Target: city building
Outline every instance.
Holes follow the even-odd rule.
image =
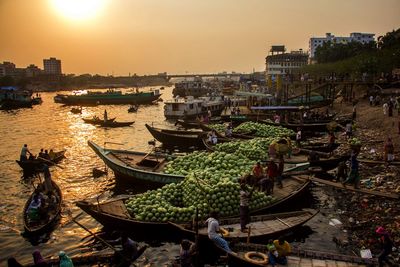
[[[304,52],[301,49],[297,51],[292,51],[288,54],[284,46],[272,46],[269,54],[266,58],[266,75],[267,79],[270,78],[273,80],[278,76],[286,76],[294,74],[298,69],[308,64],[308,54]]]
[[[43,60],[44,70],[44,74],[59,75],[63,74],[62,73],[61,68],[61,60],[51,57],[51,58]]]
[[[16,71],[16,67],[14,63],[10,62],[2,62],[4,63],[0,64],[0,77],[9,76],[14,76]]]
[[[360,42],[364,44],[367,43],[374,41],[374,38],[375,34],[369,33],[351,33],[349,37],[338,37],[330,33],[326,33],[326,37],[314,37],[310,38],[309,42],[309,46],[310,58],[314,58],[315,54],[317,48],[321,46],[325,43],[329,41],[332,43],[343,43],[345,44],[351,42]]]
[[[30,64],[27,68],[26,66],[25,73],[26,77],[35,77],[41,74],[42,74],[42,70],[40,68],[33,64]]]

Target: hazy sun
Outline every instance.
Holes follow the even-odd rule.
[[[59,13],[66,17],[70,19],[78,20],[89,19],[97,15],[100,10],[104,5],[106,0],[51,0],[52,4]]]

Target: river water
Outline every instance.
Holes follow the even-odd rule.
[[[41,93],[43,103],[30,109],[22,109],[6,112],[0,110],[0,135],[3,141],[0,150],[0,193],[1,197],[0,206],[0,266],[4,266],[7,258],[13,256],[23,263],[31,262],[31,253],[39,247],[44,257],[55,255],[61,250],[65,250],[69,255],[76,255],[87,250],[87,232],[71,221],[69,214],[73,216],[79,215],[78,220],[87,227],[94,232],[99,232],[103,228],[97,222],[74,205],[75,201],[99,196],[104,199],[114,194],[115,188],[114,176],[112,172],[99,178],[92,177],[92,168],[103,168],[104,164],[87,145],[87,140],[92,140],[102,145],[106,142],[120,143],[123,145],[105,144],[109,147],[131,150],[149,151],[153,148],[147,142],[153,139],[145,127],[144,123],[153,123],[158,126],[172,128],[173,124],[164,120],[163,112],[163,104],[140,106],[138,113],[127,113],[128,105],[120,105],[89,107],[83,107],[83,114],[72,114],[69,107],[54,103],[53,98],[57,93]],[[20,151],[24,143],[35,155],[41,149],[67,150],[66,157],[59,165],[63,168],[51,167],[52,177],[62,189],[64,200],[61,224],[47,236],[43,236],[38,240],[26,239],[21,235],[23,231],[22,212],[25,203],[33,190],[30,182],[21,178],[22,173],[15,160],[19,158]],[[307,234],[304,245],[313,248],[325,248],[325,250],[336,250],[335,244],[331,242],[332,237],[340,233],[340,229],[328,226],[329,216],[321,213],[308,224],[311,235]],[[161,266],[175,257],[179,252],[178,246],[170,243],[162,243],[161,246],[149,248],[139,260],[139,265]],[[82,117],[102,116],[106,107],[109,118],[116,117],[118,121],[136,121],[131,127],[108,129],[100,128],[84,123]],[[328,201],[329,197],[320,188],[313,188],[306,201],[306,206],[321,207],[320,202]],[[164,100],[172,98],[172,87],[166,87],[162,92]]]

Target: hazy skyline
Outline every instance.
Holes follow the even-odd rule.
[[[271,45],[284,44],[288,51],[302,49],[307,51],[309,38],[315,36],[324,36],[327,31],[339,36],[347,36],[352,32],[362,32],[375,33],[377,37],[400,27],[400,0],[305,0],[301,1],[243,0],[141,0],[0,0],[0,62],[10,61],[23,68],[32,63],[42,68],[44,58],[55,57],[62,60],[62,73],[82,73],[125,75],[136,73],[140,75],[167,71],[169,73],[192,73],[229,71],[248,72],[254,70],[264,70],[265,58]]]

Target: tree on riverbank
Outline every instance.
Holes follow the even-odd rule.
[[[348,44],[336,44],[326,43],[319,49],[317,49],[316,56],[318,63],[310,65],[304,67],[301,71],[316,76],[328,76],[334,73],[338,75],[349,75],[354,78],[360,77],[365,73],[371,76],[376,76],[382,73],[391,73],[394,68],[400,68],[400,28],[387,33],[386,35],[378,37],[378,42],[363,45],[352,42]]]

